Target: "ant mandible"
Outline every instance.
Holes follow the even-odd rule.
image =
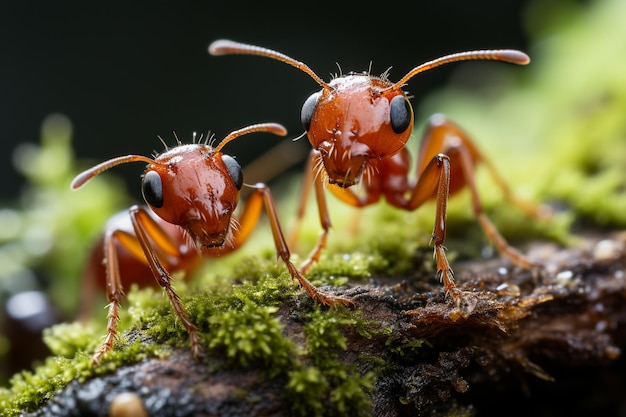
[[[321,91],[314,93],[304,102],[301,112],[301,120],[312,147],[308,161],[297,215],[296,234],[303,217],[309,191],[314,185],[322,231],[314,248],[299,270],[304,273],[318,260],[326,242],[331,224],[324,192],[326,177],[331,192],[347,204],[362,207],[377,202],[383,195],[392,206],[407,210],[415,210],[428,200],[436,199],[435,223],[432,238],[438,274],[448,295],[457,292],[452,272],[443,247],[446,234],[446,210],[449,196],[467,186],[470,191],[474,213],[487,236],[499,250],[516,264],[527,269],[533,265],[522,253],[511,247],[483,212],[474,178],[474,168],[479,163],[485,164],[506,197],[531,216],[539,216],[540,210],[531,204],[517,199],[494,168],[462,130],[439,114],[431,117],[421,143],[416,166],[416,178],[409,176],[411,157],[405,146],[413,130],[414,114],[407,95],[401,88],[415,75],[444,64],[467,60],[496,60],[522,65],[530,62],[528,55],[516,50],[481,50],[450,54],[425,63],[412,69],[396,83],[389,82],[386,73],[379,77],[363,72],[337,76],[327,84],[305,64],[279,52],[267,48],[226,40],[216,40],[208,47],[211,55],[241,54],[256,55],[277,60],[297,68],[306,73],[322,87]],[[349,188],[358,183],[362,184],[360,194]]]
[[[188,332],[192,354],[198,358],[202,350],[198,327],[191,321],[180,299],[171,285],[171,270],[192,268],[200,260],[200,255],[217,256],[231,252],[241,246],[255,227],[264,206],[268,216],[277,252],[291,275],[313,299],[328,305],[351,304],[350,300],[325,294],[316,289],[290,261],[290,252],[280,226],[270,189],[264,183],[256,183],[238,220],[234,216],[243,182],[242,169],[234,158],[220,152],[227,143],[242,135],[257,132],[267,132],[282,136],[286,135],[286,128],[276,123],[263,123],[236,130],[228,135],[214,148],[207,143],[195,143],[176,146],[153,158],[137,155],[120,156],[101,163],[79,174],[71,184],[71,189],[77,189],[98,174],[118,165],[133,162],[148,163],[142,178],[142,194],[148,207],[133,205],[128,212],[132,228],[122,227],[127,221],[113,221],[106,231],[102,243],[106,273],[107,296],[109,301],[107,335],[93,356],[92,363],[99,364],[103,355],[112,349],[117,332],[118,312],[123,293],[121,266],[137,265],[131,259],[147,264],[157,282],[165,291],[175,314]]]

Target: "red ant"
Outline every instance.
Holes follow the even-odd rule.
[[[130,208],[127,217],[112,221],[108,226],[102,241],[106,279],[107,295],[109,302],[107,333],[105,339],[92,358],[94,364],[99,363],[103,355],[112,349],[117,331],[118,311],[123,293],[122,274],[131,273],[131,269],[141,268],[140,262],[148,266],[154,278],[165,291],[175,314],[188,332],[193,356],[198,357],[202,351],[198,327],[191,321],[178,296],[172,287],[170,271],[191,269],[197,265],[201,255],[213,257],[234,251],[243,244],[256,225],[264,206],[269,218],[277,253],[285,264],[293,279],[298,281],[313,299],[328,305],[351,304],[349,300],[324,294],[317,290],[291,262],[289,249],[281,229],[270,189],[263,183],[256,183],[238,220],[234,216],[243,182],[242,169],[233,157],[221,153],[221,149],[229,142],[242,135],[255,132],[267,132],[282,136],[286,135],[286,129],[277,123],[255,124],[230,133],[214,148],[205,142],[176,146],[153,158],[137,155],[120,156],[101,163],[79,174],[72,182],[71,189],[77,189],[98,174],[120,164],[143,161],[148,164],[142,178],[142,194],[148,207],[135,205]]]
[[[297,68],[306,73],[323,88],[313,94],[304,102],[301,112],[301,121],[313,148],[310,153],[298,210],[296,233],[303,217],[307,198],[312,185],[315,189],[322,231],[315,247],[300,269],[304,274],[318,258],[325,245],[331,224],[324,192],[324,182],[327,177],[330,191],[341,200],[353,206],[362,207],[377,202],[383,195],[392,206],[407,210],[415,210],[427,201],[436,199],[435,223],[432,236],[438,276],[442,279],[446,293],[456,289],[451,268],[446,258],[443,245],[446,234],[446,209],[449,196],[467,186],[471,194],[473,209],[483,230],[499,251],[523,268],[529,268],[533,265],[525,256],[510,246],[483,212],[474,180],[474,166],[482,162],[487,166],[498,185],[509,199],[530,215],[539,216],[538,208],[515,198],[492,164],[485,158],[463,131],[440,115],[432,116],[422,141],[417,160],[415,180],[409,177],[411,156],[405,146],[413,130],[414,114],[406,93],[401,89],[413,76],[441,65],[462,60],[494,60],[523,65],[531,61],[527,55],[517,50],[480,50],[447,55],[415,67],[396,83],[389,82],[387,72],[378,78],[364,72],[337,76],[327,84],[305,64],[274,50],[227,40],[217,40],[208,47],[211,55],[242,54],[257,55],[277,60]],[[361,182],[362,193],[357,193],[350,187]]]

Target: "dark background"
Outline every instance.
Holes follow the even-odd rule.
[[[289,66],[263,58],[239,56],[211,57],[206,48],[212,40],[224,37],[274,48],[308,64],[321,78],[328,80],[339,64],[344,72],[367,70],[372,61],[372,72],[378,75],[392,65],[391,80],[397,80],[414,66],[443,54],[470,49],[507,47],[526,49],[523,21],[525,0],[375,2],[344,2],[340,5],[318,2],[290,2],[291,6],[274,6],[268,2],[219,1],[136,4],[37,2],[13,2],[0,8],[0,203],[18,194],[21,178],[11,164],[11,152],[20,142],[39,142],[41,124],[46,115],[57,112],[67,115],[74,125],[73,143],[79,157],[99,161],[123,154],[137,153],[148,155],[163,148],[156,136],[160,135],[173,144],[173,130],[184,141],[190,140],[192,132],[205,133],[210,130],[220,139],[233,130],[257,122],[274,121],[286,125],[292,138],[303,132],[299,120],[300,104],[319,87],[308,76]],[[226,151],[237,156],[243,165],[277,142],[275,137],[256,136],[230,144]],[[409,88],[417,108],[419,96],[443,83],[454,68],[451,64],[412,79]],[[118,172],[137,177],[140,167],[120,167]]]

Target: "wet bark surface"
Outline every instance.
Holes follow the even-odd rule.
[[[532,271],[519,270],[502,260],[456,263],[455,272],[460,293],[445,296],[438,282],[430,277],[374,277],[367,285],[357,284],[333,291],[352,297],[362,316],[388,330],[369,337],[347,330],[347,349],[340,353],[341,360],[356,365],[361,373],[373,369],[372,357],[383,363],[372,394],[372,414],[378,416],[451,415],[500,415],[517,416],[594,415],[617,416],[626,414],[626,364],[621,353],[626,347],[626,252],[623,236],[587,237],[581,247],[564,249],[548,244],[532,245],[526,253],[542,267]],[[284,396],[286,377],[267,378],[261,368],[226,369],[221,366],[218,358],[209,357],[200,362],[192,360],[187,350],[175,350],[167,358],[151,358],[82,383],[72,382],[38,411],[27,416],[106,416],[112,402],[122,393],[134,393],[151,416],[274,416],[291,415]],[[297,343],[303,343],[302,305],[295,300],[283,305],[276,313],[285,327],[285,334]]]

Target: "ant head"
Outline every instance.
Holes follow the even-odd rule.
[[[304,103],[301,114],[301,120],[311,144],[319,153],[330,182],[343,187],[348,187],[357,183],[370,162],[393,155],[403,148],[411,135],[414,121],[414,114],[410,103],[402,90],[384,90],[392,84],[385,79],[359,73],[337,78],[330,82],[329,87],[311,95]]]
[[[142,179],[142,194],[145,201],[154,212],[165,221],[178,225],[185,229],[198,248],[223,246],[228,234],[232,214],[237,206],[239,193],[242,183],[242,174],[240,165],[231,157],[216,151],[208,145],[198,144],[189,144],[175,147],[157,156],[153,162],[147,166]]]
[[[313,148],[319,152],[330,181],[346,188],[357,182],[371,160],[392,156],[404,147],[411,134],[414,120],[413,110],[402,88],[411,78],[419,73],[447,63],[465,60],[496,60],[520,64],[527,64],[530,58],[521,52],[513,50],[486,50],[465,52],[444,56],[416,67],[395,83],[391,83],[384,77],[373,77],[368,74],[351,74],[334,79],[327,84],[305,64],[272,49],[225,40],[217,40],[208,47],[211,55],[244,54],[263,56],[280,61],[297,68],[306,73],[321,86],[322,90],[310,96],[304,103],[301,113],[301,120]]]
[[[165,221],[182,227],[189,235],[199,249],[222,246],[231,232],[231,217],[238,203],[239,192],[243,184],[242,169],[234,158],[221,152],[224,145],[242,135],[254,132],[268,132],[284,136],[287,130],[279,124],[268,123],[254,125],[232,132],[215,148],[205,144],[196,144],[180,145],[164,152],[153,159],[136,155],[132,155],[116,158],[102,163],[82,173],[75,178],[71,186],[75,190],[91,178],[103,171],[123,163],[140,161],[148,163],[142,179],[142,193],[145,201],[154,212]]]

